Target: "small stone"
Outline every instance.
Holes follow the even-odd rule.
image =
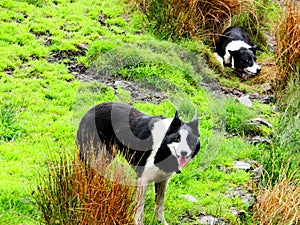
[[[242,96],[239,98],[238,99],[239,102],[244,105],[250,108],[253,106],[252,102],[249,97],[249,95],[245,95],[243,96]]]
[[[218,222],[218,218],[212,217],[214,216],[206,215],[199,219],[199,223],[205,225],[214,225],[219,224]]]
[[[244,171],[249,171],[251,169],[251,165],[248,163],[241,161],[235,161],[234,163],[234,167],[237,169],[246,170]]]
[[[279,108],[276,106],[271,106],[271,109],[275,112],[279,112]]]
[[[232,209],[232,215],[236,216],[237,217],[241,220],[244,220],[246,216],[246,212],[243,210],[234,209],[233,211]]]
[[[250,143],[251,144],[256,144],[260,143],[271,144],[271,140],[266,138],[263,138],[259,136],[254,136],[256,137],[247,138],[244,140]]]
[[[232,199],[233,198],[238,197],[242,202],[250,207],[254,205],[255,199],[252,193],[249,192],[249,190],[244,190],[240,188],[234,188],[230,190],[225,196]]]
[[[103,14],[102,13],[99,17],[99,20],[98,20],[101,25],[104,26],[106,25],[106,16]]]
[[[269,95],[267,96],[266,96],[260,99],[259,101],[264,104],[268,104],[276,102],[275,101],[275,100],[274,96]]]
[[[265,120],[261,118],[254,118],[247,121],[250,123],[254,123],[260,126],[262,125],[266,126],[270,128],[272,128],[272,124]]]
[[[77,48],[83,52],[86,52],[88,49],[88,45],[84,44],[85,43],[81,43],[77,45]]]
[[[115,81],[114,84],[115,87],[120,87],[125,89],[126,88],[130,87],[131,85],[131,83],[126,81]]]
[[[260,97],[258,93],[257,92],[253,92],[255,93],[251,94],[251,98],[254,99],[256,99]]]
[[[180,195],[180,197],[181,197],[189,201],[189,202],[193,202],[197,203],[198,201],[199,200],[195,197],[191,195],[187,194],[183,195]]]
[[[255,202],[255,198],[254,198],[253,194],[248,193],[246,194],[243,196],[242,195],[241,201],[245,204],[249,206],[247,207],[251,207],[253,206]]]
[[[258,181],[262,178],[264,170],[263,166],[261,165],[256,168],[250,171],[252,180],[254,181]]]
[[[242,216],[246,214],[247,213],[243,210],[240,210],[235,207],[230,208],[231,212],[232,210],[232,215],[237,216],[241,215]]]

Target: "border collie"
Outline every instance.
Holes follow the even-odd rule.
[[[100,151],[105,151],[104,146],[106,146],[108,159],[112,159],[111,146],[116,145],[120,151],[137,172],[137,208],[135,216],[135,225],[142,225],[143,221],[145,194],[150,183],[155,182],[155,213],[158,220],[167,225],[164,215],[164,197],[169,179],[176,173],[177,173],[196,155],[200,148],[198,125],[198,118],[196,114],[190,123],[185,123],[179,119],[177,110],[173,118],[165,118],[161,116],[149,116],[128,105],[115,102],[107,102],[95,106],[89,110],[81,120],[77,133],[77,143],[80,149],[80,159],[86,163],[90,163],[90,160],[96,159]]]
[[[260,66],[256,62],[256,51],[258,48],[253,42],[249,34],[242,28],[238,26],[234,26],[226,29],[221,35],[218,40],[216,44],[215,54],[219,62],[224,66],[230,67],[234,69],[239,72],[245,72],[250,77],[258,74],[261,70]]]

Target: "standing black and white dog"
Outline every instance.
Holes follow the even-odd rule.
[[[238,26],[234,26],[226,29],[219,38],[216,44],[215,54],[218,60],[222,65],[230,67],[240,72],[244,73],[244,72],[250,76],[257,75],[261,70],[260,66],[256,62],[256,54],[257,46],[253,42],[249,34],[242,28]]]
[[[155,182],[156,204],[155,212],[159,221],[166,225],[167,223],[164,216],[164,196],[168,182],[172,175],[178,172],[196,155],[200,148],[198,126],[198,118],[196,114],[191,122],[187,123],[180,120],[176,111],[174,118],[167,118],[156,116],[149,116],[128,105],[114,102],[110,102],[97,105],[88,111],[82,119],[77,132],[77,142],[80,149],[80,154],[81,160],[87,162],[92,155],[95,159],[100,151],[104,151],[103,145],[108,150],[107,157],[111,158],[110,150],[110,146],[116,144],[119,149],[127,160],[135,169],[137,173],[137,209],[135,217],[135,224],[139,225],[143,224],[143,220],[145,196],[148,187],[150,183]]]

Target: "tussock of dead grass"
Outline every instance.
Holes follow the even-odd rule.
[[[277,85],[279,89],[284,89],[289,78],[294,78],[291,76],[298,76],[300,65],[300,5],[299,1],[289,0],[285,0],[284,5],[284,10],[283,17],[280,21],[277,28],[276,38],[277,44],[276,54],[277,63],[280,68],[280,76],[279,74]]]
[[[285,0],[282,6],[282,15],[279,15],[278,23],[274,30],[276,41],[276,49],[275,64],[266,65],[262,65],[262,71],[259,76],[253,78],[253,81],[258,84],[270,84],[272,89],[273,90],[278,91],[277,95],[282,95],[281,90],[286,89],[288,81],[291,79],[295,79],[298,76],[300,69],[300,4],[298,1],[289,0]]]
[[[148,20],[152,22],[155,30],[166,38],[174,38],[172,39],[185,38],[198,36],[210,37],[214,34],[220,33],[223,28],[224,24],[229,22],[232,17],[246,9],[253,0],[209,0],[177,0],[165,1],[152,0],[148,1],[140,0],[129,0],[132,2],[147,16]]]
[[[82,225],[105,224],[133,224],[135,207],[134,201],[135,197],[135,186],[123,181],[128,177],[128,172],[125,168],[119,167],[114,167],[114,171],[108,170],[110,166],[106,164],[106,160],[101,160],[101,164],[92,168],[83,163],[78,159],[69,160],[64,156],[60,156],[59,160],[49,165],[48,171],[39,185],[35,196],[37,203],[41,210],[44,224],[78,224]]]
[[[299,181],[292,181],[286,178],[283,178],[277,182],[274,186],[260,187],[257,196],[257,202],[254,207],[254,211],[257,219],[261,225],[272,225],[276,224],[281,225],[285,225],[289,224],[292,225],[300,223],[300,190]]]
[[[81,216],[81,220],[79,224],[85,225],[94,224],[133,224],[134,207],[133,204],[135,196],[135,188],[123,182],[126,172],[120,168],[116,169],[112,175],[108,179],[92,169],[87,168],[81,169],[85,166],[76,163],[73,180],[77,183],[78,189],[74,194],[77,195],[83,204],[82,207],[84,213]],[[87,171],[87,176],[82,171]],[[113,182],[111,179],[113,175]]]
[[[269,92],[274,90],[278,77],[279,73],[279,69],[278,66],[272,63],[264,65],[263,63],[261,66],[262,70],[259,75],[252,78],[251,81],[255,84],[259,85],[260,87],[259,93],[268,94]]]

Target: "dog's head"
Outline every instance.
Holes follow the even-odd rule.
[[[178,116],[178,112],[176,111],[175,115],[167,131],[165,138],[165,144],[170,151],[174,159],[174,156],[177,161],[179,170],[182,168],[196,155],[200,148],[200,143],[198,139],[199,135],[198,126],[198,118],[197,113],[191,122],[187,123],[181,121]]]
[[[229,52],[232,58],[232,67],[237,70],[245,72],[250,75],[257,75],[261,70],[260,66],[256,63],[256,58],[255,53],[257,48],[258,47],[254,46],[250,48],[241,47],[240,49],[233,51],[229,50]]]

